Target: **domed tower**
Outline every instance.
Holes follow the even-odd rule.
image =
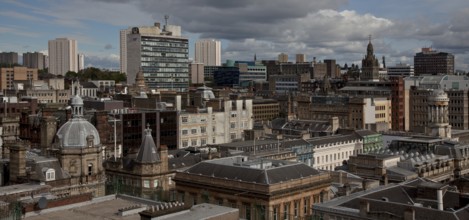
[[[360,75],[360,80],[379,80],[379,62],[377,58],[375,57],[374,52],[373,46],[371,42],[371,36],[370,34],[369,41],[367,48],[367,53],[363,60],[362,61],[362,72]]]
[[[83,100],[80,96],[79,92],[73,88],[72,91],[72,95],[74,95],[70,100],[72,113],[72,117],[58,130],[54,144],[57,150],[59,160],[63,169],[71,175],[71,185],[83,185],[92,184],[94,187],[87,187],[85,191],[89,190],[93,195],[98,196],[104,195],[104,170],[102,165],[103,161],[102,154],[103,149],[102,147],[97,129],[83,117]]]
[[[427,135],[434,136],[441,138],[451,138],[451,126],[449,123],[448,107],[449,99],[446,92],[441,89],[435,89],[432,93],[427,99],[428,124],[427,125]]]

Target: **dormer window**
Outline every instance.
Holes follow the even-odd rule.
[[[46,180],[47,181],[54,181],[55,179],[55,170],[51,168],[50,168],[48,169],[47,170],[45,174]]]

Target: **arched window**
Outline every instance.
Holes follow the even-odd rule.
[[[55,180],[55,170],[51,168],[47,169],[45,173],[46,181],[51,181]]]
[[[93,173],[93,165],[94,164],[90,163],[88,165],[88,175],[92,175]]]

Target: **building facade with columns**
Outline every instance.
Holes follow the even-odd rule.
[[[239,208],[240,219],[264,219],[268,220],[289,219],[307,219],[311,217],[311,205],[329,200],[331,178],[329,173],[321,172],[303,163],[262,159],[264,160],[248,160],[247,157],[238,156],[201,162],[185,171],[177,173],[175,178],[178,200],[193,205],[205,202],[231,207]]]

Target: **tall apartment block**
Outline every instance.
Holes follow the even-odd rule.
[[[79,54],[77,55],[78,71],[84,70],[82,69],[85,69],[84,62],[85,57],[84,54]]]
[[[202,63],[206,66],[220,66],[221,64],[221,42],[217,40],[211,39],[200,39],[202,40],[198,40],[195,44],[195,63]]]
[[[143,73],[148,88],[153,89],[163,89],[177,91],[185,91],[189,85],[188,38],[181,37],[181,27],[173,25],[165,25],[161,30],[159,22],[152,27],[136,27],[132,28],[130,33],[126,37],[126,63],[127,83],[134,84],[137,72],[141,69]]]
[[[306,61],[305,54],[296,54],[296,63],[305,63]]]
[[[26,52],[28,53],[23,53],[23,66],[30,68],[35,68],[41,70],[45,68],[45,57],[43,53],[37,52],[32,53],[30,52]]]
[[[77,46],[77,41],[72,39],[64,38],[58,38],[54,40],[49,40],[48,44],[49,62],[49,73],[56,75],[64,75],[69,71],[79,72],[78,71]]]
[[[288,54],[282,53],[281,52],[278,56],[278,62],[283,63],[287,63],[288,61]]]
[[[437,75],[454,75],[454,55],[450,53],[436,51],[431,48],[422,48],[421,52],[417,53],[414,57],[414,72],[416,76],[424,74]]]
[[[0,55],[0,64],[5,64],[9,65],[18,64],[18,54],[15,52],[1,52]]]

